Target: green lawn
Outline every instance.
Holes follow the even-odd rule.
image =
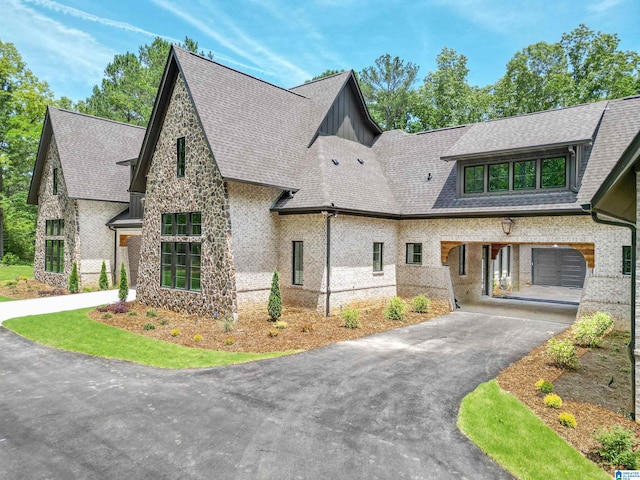
[[[483,384],[463,399],[458,418],[458,426],[468,437],[486,453],[512,474],[522,480],[575,479],[611,480],[606,472],[584,457],[513,396],[501,390],[496,381],[492,381]]]
[[[207,367],[225,365],[281,356],[292,352],[276,352],[261,354],[222,352],[210,350],[189,348],[149,338],[93,321],[86,315],[91,308],[73,311],[23,317],[5,321],[2,325],[22,336],[42,344],[57,348],[108,358],[116,358],[156,367],[177,369]]]
[[[27,265],[19,265],[15,266],[0,266],[0,283],[9,280],[14,280],[19,277],[23,276],[29,278],[33,278],[33,266]]]
[[[3,302],[15,300],[15,299],[8,297],[0,296],[0,302]]]

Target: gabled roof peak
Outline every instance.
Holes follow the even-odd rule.
[[[353,69],[349,69],[347,70],[343,70],[337,73],[330,75],[325,76],[317,79],[308,81],[296,86],[290,88],[290,90],[292,90],[309,85],[319,82],[320,82],[337,77],[343,75],[353,74],[354,73]]]

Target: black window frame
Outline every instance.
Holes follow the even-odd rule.
[[[373,272],[384,272],[383,254],[384,246],[384,242],[373,242],[372,260],[372,264]]]
[[[304,241],[292,241],[292,285],[303,286],[304,277]]]
[[[466,244],[463,244],[458,247],[459,258],[458,265],[458,275],[461,276],[466,275]]]
[[[186,140],[184,136],[178,138],[176,142],[176,171],[177,177],[184,177],[186,169]]]
[[[45,272],[54,273],[64,273],[64,240],[54,239],[45,239],[45,264],[44,268]]]
[[[409,265],[422,265],[422,258],[423,254],[422,243],[406,243],[405,248],[405,263]],[[417,245],[420,251],[416,253],[415,248]],[[415,261],[417,255],[419,255],[419,261]],[[409,251],[411,247],[411,255],[412,257],[410,262],[410,253]]]
[[[622,275],[631,275],[633,267],[632,262],[632,246],[622,246]]]
[[[183,237],[190,236],[201,236],[202,230],[202,215],[200,211],[193,212],[188,212],[166,213],[161,214],[161,236],[179,236]],[[181,216],[185,216],[186,223],[178,223],[178,221]],[[180,229],[181,225],[184,227]]]
[[[201,242],[188,242],[169,241],[165,242],[161,242],[160,281],[160,287],[184,291],[201,292],[201,267],[199,262],[197,266],[197,288],[194,288],[194,277],[193,258],[197,257],[200,262],[201,256]],[[181,257],[183,260],[179,265],[178,261]],[[184,274],[180,275],[180,270],[184,270]],[[167,262],[167,256],[169,256],[169,261]],[[181,278],[183,282],[179,283]],[[197,253],[193,251],[197,249]],[[168,278],[169,282],[165,282]]]
[[[57,168],[53,168],[52,177],[52,191],[53,195],[58,195],[58,186],[59,181],[58,172],[58,168],[56,167]]]

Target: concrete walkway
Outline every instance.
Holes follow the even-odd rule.
[[[18,317],[73,310],[84,308],[93,307],[118,301],[118,290],[103,291],[32,299],[24,300],[9,301],[0,303],[0,325],[5,320]],[[135,300],[136,296],[135,290],[131,289],[126,300],[130,301]]]

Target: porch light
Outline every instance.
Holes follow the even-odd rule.
[[[509,217],[505,217],[502,221],[501,224],[503,232],[508,236],[511,232],[512,228],[514,224],[513,220]]]

